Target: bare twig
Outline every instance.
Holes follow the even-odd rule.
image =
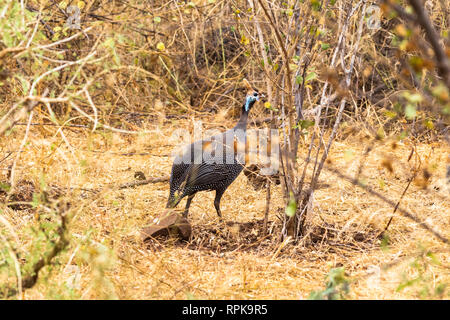
[[[264,235],[266,235],[268,231],[267,229],[268,217],[270,209],[271,190],[271,185],[270,180],[268,177],[266,180],[266,205],[264,217],[264,221],[263,225]]]
[[[67,226],[68,222],[68,218],[65,212],[61,212],[59,215],[61,220],[60,225],[57,230],[58,239],[55,242],[54,240],[52,249],[43,256],[31,267],[31,271],[27,274],[22,276],[21,282],[22,284],[21,288],[0,287],[0,296],[12,297],[16,295],[24,289],[28,289],[33,287],[37,282],[40,271],[46,266],[51,264],[53,259],[65,249],[68,245],[69,241],[66,237]]]
[[[441,40],[439,35],[436,31],[421,1],[417,0],[407,0],[414,9],[415,15],[409,13],[401,6],[388,0],[381,0],[386,4],[393,8],[399,15],[401,17],[415,24],[416,23],[420,25],[425,32],[426,38],[430,44],[434,51],[439,73],[444,80],[448,88],[450,88],[450,63],[444,49],[441,45]]]
[[[168,176],[164,177],[156,178],[150,178],[145,180],[132,182],[123,184],[118,187],[120,189],[132,188],[132,187],[144,185],[152,183],[166,182],[170,180],[170,177]]]
[[[19,121],[24,118],[27,113],[32,111],[38,104],[41,99],[45,99],[49,91],[47,87],[41,97],[27,97],[18,102],[13,106],[11,108],[3,117],[0,121],[0,135],[6,131],[10,129]],[[28,101],[28,104],[26,108],[20,108],[21,105]]]
[[[388,229],[399,206],[401,201],[405,195],[411,183],[415,178],[417,176],[418,170],[415,170],[414,174],[411,177],[408,181],[408,182],[398,201],[388,222],[382,233],[385,233]]]

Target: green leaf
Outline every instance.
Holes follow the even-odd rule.
[[[440,283],[436,286],[435,290],[435,294],[441,296],[439,295],[443,295],[447,286],[447,284],[445,283]]]
[[[308,81],[314,80],[317,76],[318,75],[314,72],[310,72],[306,77],[305,79],[305,83],[310,82]]]
[[[385,112],[385,115],[390,118],[392,119],[396,117],[397,115],[397,113],[393,111],[388,110],[388,111]]]
[[[327,43],[322,43],[321,45],[321,49],[324,50],[326,50],[330,48],[330,45]]]
[[[411,120],[415,118],[417,113],[416,107],[412,104],[407,104],[405,108],[405,115],[408,120]]]
[[[397,140],[399,141],[404,139],[408,136],[408,132],[407,131],[403,131],[398,135]]]
[[[448,101],[449,99],[449,92],[446,86],[441,83],[439,85],[432,89],[432,94],[442,102]]]
[[[419,280],[418,278],[410,280],[409,280],[402,283],[396,288],[396,292],[399,292],[405,288],[409,286],[411,286]]]
[[[422,101],[423,99],[423,98],[420,93],[415,93],[410,95],[409,94],[408,100],[412,103],[418,103]]]
[[[321,7],[321,2],[318,0],[310,0],[310,2],[314,11],[320,11]]]
[[[315,122],[310,120],[300,120],[299,123],[298,123],[301,129],[307,129],[315,125]]]
[[[297,69],[297,64],[291,63],[289,65],[289,70],[293,72],[294,71]]]
[[[312,291],[307,299],[322,300],[338,300],[345,299],[349,291],[349,287],[350,283],[349,279],[345,276],[345,270],[342,266],[341,268],[334,268],[330,270],[326,278],[327,279],[326,288],[321,291]]]
[[[80,162],[80,166],[83,167],[87,167],[88,164],[86,159],[82,159]]]
[[[290,199],[285,211],[286,215],[290,217],[292,217],[295,215],[297,208],[297,204],[294,197],[292,192],[291,191]]]
[[[434,253],[430,252],[429,251],[426,255],[428,256],[426,257],[429,257],[434,264],[439,265],[440,265],[440,261],[439,260]]]
[[[165,50],[165,46],[163,42],[158,42],[158,45],[157,43],[156,47],[158,51],[163,51]]]
[[[299,75],[299,76],[296,77],[296,83],[300,85],[303,83],[303,77]]]
[[[428,119],[424,120],[424,123],[425,127],[431,130],[435,129],[434,128],[434,125],[432,120]]]
[[[6,192],[9,192],[11,188],[12,187],[8,184],[1,182],[0,183],[0,189],[1,189]]]
[[[7,47],[12,47],[14,44],[14,42],[10,34],[8,33],[10,32],[4,32],[3,35],[3,41]]]
[[[108,48],[114,49],[115,47],[115,43],[113,38],[110,37],[108,38],[103,42],[103,46],[106,47],[110,47]]]

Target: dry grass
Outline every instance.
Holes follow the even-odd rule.
[[[450,157],[447,143],[439,138],[448,133],[448,94],[431,66],[436,64],[418,24],[391,17],[390,9],[383,13],[380,30],[364,28],[366,2],[355,0],[323,2],[326,6],[318,9],[316,1],[193,1],[188,3],[160,1],[82,1],[82,31],[62,29],[68,17],[55,1],[27,1],[28,8],[9,0],[0,20],[0,96],[0,118],[8,114],[0,126],[0,182],[12,181],[16,184],[6,203],[7,194],[0,189],[0,235],[8,240],[0,249],[0,294],[5,282],[15,287],[17,273],[8,257],[17,252],[16,265],[25,269],[44,249],[35,247],[46,236],[29,230],[43,223],[52,224],[51,218],[38,220],[45,207],[32,208],[33,195],[46,189],[49,198],[70,202],[70,246],[41,271],[37,284],[22,295],[26,299],[64,298],[177,299],[193,298],[218,299],[305,299],[311,291],[323,289],[327,272],[343,265],[351,281],[349,297],[357,299],[414,298],[449,298],[448,287],[441,296],[432,293],[450,281],[448,247],[414,222],[396,213],[388,231],[388,240],[380,236],[393,213],[393,207],[328,170],[333,169],[353,178],[361,168],[359,180],[395,202],[399,200],[415,169],[420,168],[400,205],[449,239],[449,182],[444,180]],[[252,108],[251,118],[272,119],[271,125],[281,131],[298,124],[293,112],[300,105],[307,119],[322,105],[321,119],[300,142],[298,158],[300,175],[310,142],[331,141],[330,129],[342,115],[341,123],[315,193],[306,236],[298,243],[280,243],[280,215],[284,215],[286,202],[280,186],[273,186],[269,218],[270,234],[264,237],[261,227],[267,199],[264,188],[257,192],[242,174],[224,194],[221,208],[226,222],[219,222],[213,204],[213,193],[198,193],[189,211],[194,234],[190,242],[164,241],[148,246],[138,241],[135,233],[149,221],[165,212],[169,184],[165,182],[121,190],[110,187],[133,181],[138,170],[148,177],[165,177],[170,173],[172,152],[176,142],[169,138],[177,128],[193,128],[192,120],[202,120],[207,129],[233,127],[243,95],[239,82],[245,77],[269,99]],[[448,28],[445,1],[433,0],[426,5],[435,28],[444,35]],[[401,291],[396,288],[410,279],[418,279]],[[411,119],[406,113],[406,104],[418,114]],[[8,179],[9,167],[15,162],[15,175]],[[321,128],[314,140],[310,141],[312,131]],[[9,119],[19,120],[9,131]],[[33,123],[28,133],[25,128],[27,119]],[[139,134],[120,134],[120,130],[135,131]],[[313,174],[308,166],[306,185]],[[36,107],[31,114],[21,107]],[[409,138],[397,141],[406,132]],[[390,136],[376,141],[375,136]],[[261,120],[258,127],[269,124]],[[373,150],[365,155],[368,145]]]
[[[442,243],[411,221],[396,214],[389,230],[390,241],[387,249],[381,248],[379,235],[394,210],[390,206],[326,171],[321,175],[321,187],[315,194],[315,215],[310,222],[313,233],[304,243],[288,245],[281,250],[277,237],[277,213],[285,211],[280,185],[274,188],[269,219],[276,230],[265,240],[262,235],[259,221],[263,218],[265,206],[265,191],[254,191],[244,175],[240,175],[223,196],[222,209],[226,223],[219,222],[213,206],[213,194],[204,192],[197,195],[191,207],[190,218],[193,225],[193,240],[188,243],[162,243],[155,247],[147,247],[132,237],[145,222],[164,213],[169,183],[158,183],[125,190],[105,190],[97,194],[79,190],[132,181],[135,171],[142,171],[149,177],[168,176],[171,167],[170,154],[173,148],[167,138],[176,127],[189,127],[188,121],[179,121],[176,126],[167,125],[159,132],[129,136],[114,133],[102,134],[64,130],[73,148],[61,142],[61,138],[38,127],[31,130],[29,144],[24,148],[18,180],[27,180],[39,185],[39,178],[44,173],[47,184],[73,189],[66,194],[75,212],[71,224],[72,245],[48,275],[33,288],[25,292],[24,299],[37,299],[65,296],[61,291],[65,282],[74,275],[69,265],[78,265],[81,276],[79,286],[74,289],[75,297],[85,298],[114,297],[125,299],[183,299],[191,297],[209,299],[291,299],[306,298],[311,291],[323,288],[325,276],[332,267],[343,266],[353,280],[350,297],[359,299],[416,298],[418,290],[415,286],[396,292],[403,275],[413,276],[417,270],[411,266],[409,255],[418,255],[421,245],[434,253],[441,263],[428,265],[427,274],[431,276],[430,287],[450,280],[448,251],[442,253]],[[414,157],[407,161],[411,148],[407,140],[402,143],[377,142],[373,151],[363,160],[364,146],[368,141],[360,134],[336,142],[330,156],[331,164],[346,174],[353,175],[364,160],[363,175],[369,184],[393,200],[398,200],[407,182]],[[419,185],[413,184],[402,201],[402,205],[448,237],[450,228],[448,186],[443,180],[448,149],[438,143],[417,145],[424,166],[433,173],[426,191]],[[12,211],[9,207],[4,214],[19,235],[33,219],[33,209]],[[22,136],[19,129],[7,142],[1,142],[1,150],[14,150]],[[367,274],[400,258],[404,260],[377,276]],[[388,155],[393,161],[393,173],[389,172],[382,164]],[[147,155],[119,155],[128,152],[147,152]],[[22,239],[22,246],[27,247],[27,239]],[[85,149],[87,135],[90,150]],[[91,252],[91,259],[82,258]],[[51,143],[59,146],[52,150]],[[83,239],[88,233],[90,241]],[[92,252],[93,248],[106,248]],[[104,276],[98,268],[106,271]]]

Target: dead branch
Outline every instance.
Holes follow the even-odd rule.
[[[30,97],[26,97],[14,105],[5,115],[0,121],[0,135],[6,131],[10,129],[26,116],[26,114],[32,111],[39,103],[39,99],[31,99]],[[49,92],[47,87],[44,92],[40,98],[45,98]],[[28,106],[20,108],[21,104],[28,102]]]
[[[22,281],[21,288],[4,287],[0,287],[0,296],[8,297],[12,297],[16,295],[24,289],[29,289],[33,287],[37,282],[40,271],[46,266],[51,264],[53,259],[65,249],[69,244],[69,240],[66,236],[68,220],[68,218],[65,212],[59,213],[61,221],[60,225],[57,230],[58,240],[53,242],[53,248],[43,256],[31,267],[31,270],[28,275],[22,276]]]
[[[441,45],[440,36],[436,31],[425,9],[420,0],[407,0],[414,9],[415,15],[409,13],[401,6],[388,0],[383,0],[383,2],[393,8],[398,15],[404,19],[420,26],[425,32],[426,38],[434,52],[439,74],[444,80],[447,87],[450,88],[450,64],[444,49]]]
[[[444,49],[440,43],[440,38],[438,34],[433,26],[427,13],[422,4],[419,0],[409,0],[409,2],[413,8],[416,14],[418,24],[425,30],[426,37],[428,41],[431,45],[434,51],[438,64],[438,68],[440,76],[444,79],[448,88],[450,88],[450,65],[446,54]]]
[[[168,176],[164,177],[156,178],[150,178],[145,180],[132,182],[126,183],[119,186],[118,189],[123,189],[130,188],[134,187],[148,184],[153,183],[166,182],[170,180],[170,177]]]

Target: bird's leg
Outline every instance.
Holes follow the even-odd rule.
[[[223,194],[223,191],[216,190],[216,194],[215,198],[214,203],[215,208],[220,219],[222,219],[222,216],[220,208],[220,201]]]
[[[189,195],[187,200],[185,209],[183,215],[186,219],[187,218],[189,211],[189,209],[191,202],[195,195],[195,193],[191,195]]]

